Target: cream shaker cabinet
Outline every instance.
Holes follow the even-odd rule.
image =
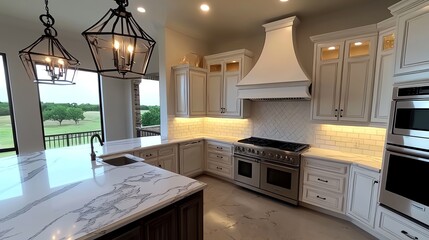
[[[177,143],[172,145],[169,145],[157,148],[146,149],[134,152],[134,155],[145,159],[145,163],[159,167],[169,171],[177,173],[178,171],[178,156],[177,151],[178,147]]]
[[[397,41],[394,74],[395,78],[394,79],[395,83],[401,83],[424,80],[428,80],[429,64],[429,36],[428,32],[429,18],[429,1],[404,0],[390,7],[391,12],[397,19]]]
[[[203,140],[196,140],[198,141],[193,141],[180,144],[179,149],[180,154],[179,161],[179,174],[186,176],[191,177],[197,176],[203,172],[204,156],[204,149]]]
[[[371,122],[378,123],[382,123],[387,124],[389,119],[390,111],[390,105],[392,97],[393,85],[394,64],[394,60],[395,54],[394,55],[395,37],[395,29],[396,28],[393,27],[380,31],[378,41],[378,45],[376,63],[374,86]]]
[[[248,117],[249,108],[249,104],[248,100],[244,100],[238,99],[238,90],[236,85],[250,70],[253,54],[249,51],[244,49],[207,56],[205,58],[208,70],[207,77],[207,116],[219,117],[243,118]]]
[[[191,67],[186,64],[172,67],[175,87],[175,115],[181,117],[200,117],[206,115],[206,79],[206,70],[201,68]]]
[[[313,76],[312,120],[319,120],[346,121],[363,122],[368,122],[370,118],[371,98],[373,89],[374,71],[374,65],[376,53],[377,38],[376,31],[375,33],[347,38],[342,40],[317,42],[315,44],[315,54]]]
[[[376,210],[378,198],[378,191],[380,174],[377,172],[365,169],[358,166],[352,165],[350,175],[350,182],[348,198],[347,211],[347,215],[371,228],[374,228],[375,218],[376,214]]]

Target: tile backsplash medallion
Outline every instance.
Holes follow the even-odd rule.
[[[178,138],[189,137],[197,135],[213,135],[240,138],[244,138],[252,136],[296,142],[307,143],[314,147],[329,149],[352,153],[368,155],[378,157],[382,157],[386,132],[386,128],[365,127],[334,125],[315,123],[310,120],[310,101],[287,101],[283,102],[252,102],[252,107],[251,118],[247,119],[205,118],[176,118],[172,116],[169,117],[169,138]]]
[[[339,125],[333,125],[314,123],[310,121],[310,101],[288,101],[284,102],[252,102],[252,117],[251,115],[254,136],[277,139],[281,140],[308,143],[312,145],[310,146],[353,153],[362,154],[379,157],[382,157],[386,132],[385,128],[347,126]]]

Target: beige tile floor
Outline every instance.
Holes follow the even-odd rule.
[[[332,239],[347,240],[375,239],[372,236],[350,223],[324,214],[301,207],[296,207],[239,187],[227,182],[205,175],[197,178],[199,180],[208,184],[204,192],[204,240],[211,240],[306,240],[330,240]]]

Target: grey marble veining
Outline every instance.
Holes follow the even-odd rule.
[[[117,167],[109,165],[99,161],[90,162],[88,147],[75,147],[49,150],[15,157],[2,158],[0,162],[0,240],[49,239],[90,239],[96,237],[149,214],[204,188],[204,183],[154,167],[143,162]]]

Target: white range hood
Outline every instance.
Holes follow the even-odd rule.
[[[237,84],[238,90],[238,97],[241,99],[266,100],[278,100],[297,99],[310,100],[309,86],[311,82],[302,69],[298,61],[295,53],[294,34],[295,31],[294,26],[300,22],[296,16],[288,18],[263,25],[266,32],[266,37],[263,49],[260,57],[255,65],[247,75]]]

